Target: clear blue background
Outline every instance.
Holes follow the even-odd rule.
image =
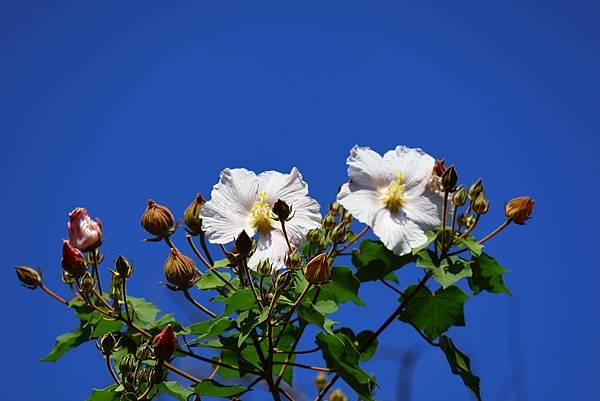
[[[504,200],[528,193],[537,199],[535,216],[526,227],[512,227],[487,248],[513,272],[506,278],[514,296],[482,295],[466,303],[467,327],[450,330],[457,344],[472,357],[473,369],[481,375],[484,400],[597,400],[599,345],[597,234],[599,183],[597,176],[600,91],[600,27],[597,1],[494,2],[339,1],[319,2],[36,2],[3,0],[0,6],[0,165],[3,189],[0,270],[3,325],[0,331],[2,400],[83,400],[92,389],[111,382],[92,343],[52,364],[35,362],[52,348],[54,337],[77,326],[73,314],[41,293],[19,287],[12,267],[17,264],[41,265],[48,285],[67,296],[59,281],[61,241],[66,235],[66,215],[74,206],[85,206],[104,222],[107,262],[123,252],[137,263],[130,288],[187,321],[203,318],[178,297],[160,286],[165,245],[144,243],[139,218],[149,196],[170,206],[179,216],[197,191],[208,195],[222,168],[241,166],[256,170],[300,168],[313,194],[325,208],[346,176],[345,159],[352,144],[364,144],[383,152],[399,144],[422,147],[432,155],[454,162],[465,182],[483,176],[493,208],[478,232],[481,236],[501,221]],[[398,357],[407,349],[419,354],[412,382],[412,400],[471,400],[459,378],[452,375],[444,358],[405,326],[397,324],[382,339],[381,351],[367,369],[378,374],[380,400],[398,400],[397,389],[408,377]],[[362,289],[371,309],[350,309],[339,317],[358,327],[375,326],[393,309],[394,295],[370,284]],[[312,399],[312,374],[299,374],[297,387]],[[185,366],[201,376],[209,369],[192,361]],[[174,239],[183,248],[182,235]],[[265,399],[257,394],[247,400]]]

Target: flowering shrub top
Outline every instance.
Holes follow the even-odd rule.
[[[110,285],[103,290],[102,224],[81,207],[69,213],[68,240],[63,242],[62,279],[75,297],[69,302],[44,285],[41,272],[25,266],[15,268],[19,279],[29,289],[39,288],[74,311],[80,320],[79,328],[58,337],[54,349],[41,360],[52,362],[84,342],[95,340],[114,384],[93,392],[88,401],[151,400],[163,392],[183,401],[210,396],[239,400],[259,384],[267,388],[274,400],[293,399],[293,369],[317,370],[315,400],[348,400],[341,390],[331,388],[341,377],[357,394],[360,400],[375,400],[375,380],[360,367],[375,354],[379,337],[391,324],[408,323],[427,343],[444,353],[451,369],[480,401],[480,380],[471,370],[469,359],[445,333],[453,326],[465,326],[463,306],[469,298],[465,286],[474,296],[482,292],[509,293],[502,278],[506,270],[482,249],[484,244],[512,223],[523,224],[532,214],[534,201],[526,196],[513,199],[505,205],[506,220],[482,238],[474,238],[473,231],[490,207],[481,179],[468,188],[459,184],[456,169],[418,149],[399,146],[381,155],[368,148],[355,146],[347,159],[349,182],[344,184],[323,218],[318,203],[308,195],[308,187],[295,167],[287,174],[271,171],[256,174],[245,169],[224,169],[207,202],[200,194],[186,209],[183,218],[189,250],[178,249],[170,238],[181,231],[169,208],[150,199],[141,219],[142,227],[151,235],[149,242],[165,242],[168,253],[163,267],[168,289],[179,292],[208,318],[185,326],[168,313],[160,317],[157,306],[127,293],[127,282],[133,277],[134,267],[122,254],[117,256],[112,267]],[[381,284],[394,293],[389,317],[371,330],[357,332],[327,317],[348,302],[365,307],[358,293],[361,285]],[[197,377],[176,366],[177,359],[190,358],[214,367],[209,377]],[[394,272],[413,264],[424,271],[420,281],[401,290]],[[317,326],[314,349],[298,350],[300,341],[309,325]],[[320,352],[325,366],[310,366],[301,362],[304,354]],[[195,295],[199,291],[214,293],[211,306],[200,303]],[[206,241],[219,245],[223,258],[215,259]],[[337,259],[350,254],[353,268],[337,265]],[[359,233],[352,232],[353,218],[366,225]],[[364,239],[371,228],[376,239]]]

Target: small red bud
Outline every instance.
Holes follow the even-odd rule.
[[[154,352],[155,357],[161,360],[166,360],[170,358],[174,352],[177,345],[177,341],[176,336],[170,324],[168,324],[159,334],[155,336],[152,345]]]

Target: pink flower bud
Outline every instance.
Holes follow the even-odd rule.
[[[75,208],[69,215],[70,221],[68,222],[69,240],[70,244],[81,251],[89,251],[99,246],[102,241],[102,227],[100,219],[92,220],[85,208]]]
[[[80,250],[74,247],[66,240],[63,241],[62,257],[61,264],[64,270],[74,277],[80,277],[84,275],[86,271],[86,265],[84,257]]]
[[[155,357],[161,360],[166,360],[170,358],[176,349],[177,343],[176,337],[174,333],[170,324],[168,324],[159,334],[155,336],[152,344],[154,351]]]

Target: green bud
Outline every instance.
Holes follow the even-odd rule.
[[[257,266],[257,271],[260,275],[264,277],[269,276],[271,275],[273,270],[272,265],[269,259],[264,259],[259,262]]]
[[[132,265],[123,255],[119,255],[116,261],[115,262],[115,269],[119,276],[123,278],[129,278],[131,275],[133,271],[133,267]]]
[[[290,283],[292,279],[292,275],[290,270],[279,271],[275,279],[275,286],[277,290],[284,290]]]
[[[200,217],[200,212],[202,207],[206,201],[204,199],[201,194],[197,194],[195,198],[192,202],[186,209],[184,213],[184,221],[190,233],[194,235],[199,235],[202,231],[201,227],[202,223],[202,219]]]
[[[475,200],[472,204],[472,208],[474,212],[480,215],[487,213],[489,209],[489,202],[484,192],[483,191],[479,193],[479,194]]]
[[[316,377],[315,380],[314,384],[317,390],[322,390],[326,385],[328,381],[326,376],[325,376],[323,372],[319,372]]]
[[[24,266],[16,266],[15,268],[18,278],[25,287],[31,289],[35,289],[41,284],[42,280],[41,276],[39,272],[30,267]]]
[[[481,177],[476,182],[472,184],[469,190],[468,195],[469,200],[474,201],[477,197],[483,190],[483,186]]]
[[[134,358],[132,354],[128,354],[123,357],[119,363],[119,371],[122,373],[128,373],[134,366]]]
[[[330,230],[335,226],[336,222],[335,216],[331,213],[328,213],[323,219],[322,223],[322,227],[326,230]]]
[[[338,215],[342,213],[343,211],[343,207],[336,201],[330,205],[330,210],[333,215]]]
[[[457,191],[453,194],[452,201],[453,205],[457,207],[463,206],[466,202],[467,198],[467,195],[466,188],[462,185],[457,188]]]
[[[139,361],[143,361],[151,359],[151,358],[153,354],[153,350],[152,346],[148,343],[143,343],[137,348],[136,353],[136,359]]]
[[[465,227],[468,229],[472,228],[475,224],[476,222],[476,218],[473,216],[471,215],[467,217],[465,221]]]
[[[285,264],[288,269],[293,270],[298,270],[302,268],[302,260],[300,255],[297,250],[294,250],[293,252],[286,257]]]
[[[343,243],[347,237],[349,233],[348,228],[346,224],[339,224],[339,225],[335,227],[331,234],[331,240],[335,243]]]
[[[81,286],[81,290],[84,294],[88,294],[92,292],[94,290],[95,286],[95,281],[91,274],[87,271],[82,278],[80,286]]]

